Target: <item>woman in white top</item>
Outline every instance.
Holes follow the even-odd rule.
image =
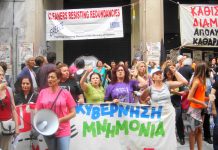
[[[144,91],[141,96],[141,100],[140,98],[141,103],[145,103],[149,100],[148,97],[152,98],[151,99],[151,104],[154,105],[164,105],[167,110],[166,112],[175,117],[175,110],[171,102],[170,93],[170,89],[174,89],[188,83],[188,81],[177,71],[176,70],[174,66],[169,66],[170,69],[174,74],[177,80],[178,81],[168,81],[164,82],[163,79],[163,75],[162,71],[158,69],[154,69],[151,73],[152,81],[153,79],[153,84],[146,89]],[[170,121],[174,123],[171,124],[174,126],[172,129],[170,129],[173,134],[171,140],[172,138],[172,143],[175,143],[166,148],[167,149],[176,149],[176,143],[175,124],[175,120]]]

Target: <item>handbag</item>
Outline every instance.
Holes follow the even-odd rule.
[[[13,135],[15,132],[15,122],[11,119],[10,119],[6,121],[2,121],[0,122],[2,131],[2,135]]]
[[[188,97],[189,91],[186,91],[182,96],[181,102],[181,106],[183,110],[188,110],[188,109],[190,105],[190,100],[189,102]]]
[[[8,120],[0,121],[0,123],[1,131],[2,135],[13,135],[15,132],[15,122],[12,118]],[[11,98],[12,96],[8,89],[8,86],[7,89],[10,95],[10,100],[11,102]],[[11,108],[10,109],[12,110],[12,105],[10,106]],[[10,103],[12,104],[12,102]]]

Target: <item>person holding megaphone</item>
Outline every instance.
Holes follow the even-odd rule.
[[[74,100],[69,91],[62,89],[59,85],[61,74],[60,70],[56,69],[52,70],[48,73],[48,86],[50,87],[41,90],[38,96],[37,102],[36,103],[36,107],[37,111],[34,117],[33,122],[35,129],[44,136],[45,141],[48,147],[48,150],[69,150],[70,138],[71,131],[70,128],[70,119],[74,117],[76,115],[75,108],[76,104]],[[54,113],[56,115],[50,115]],[[56,120],[55,118],[57,118],[57,122]],[[55,129],[56,127],[57,125],[57,129]]]

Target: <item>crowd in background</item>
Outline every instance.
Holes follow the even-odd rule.
[[[42,56],[33,57],[29,55],[25,57],[25,63],[15,82],[13,90],[10,95],[11,88],[8,87],[12,85],[9,78],[4,78],[4,75],[7,70],[7,66],[5,62],[0,62],[0,92],[6,89],[6,96],[13,97],[11,102],[4,97],[0,97],[1,101],[1,113],[8,113],[9,116],[6,115],[0,116],[1,120],[13,118],[17,120],[15,113],[5,112],[3,106],[6,101],[11,105],[21,105],[29,103],[35,103],[38,110],[46,108],[52,109],[57,115],[61,126],[53,138],[46,138],[46,142],[49,148],[53,150],[56,148],[67,150],[69,145],[70,131],[69,120],[75,116],[75,108],[76,104],[90,103],[94,104],[106,102],[121,103],[134,103],[150,105],[157,104],[166,104],[170,111],[175,113],[175,135],[172,135],[172,140],[178,140],[182,146],[185,144],[185,128],[183,122],[183,118],[184,113],[189,123],[189,128],[188,128],[190,149],[194,150],[195,141],[197,141],[198,150],[202,150],[202,137],[207,142],[214,145],[214,150],[218,149],[218,119],[217,115],[218,107],[218,100],[215,98],[218,97],[218,69],[215,58],[211,60],[210,65],[203,62],[197,62],[193,63],[190,57],[179,55],[177,58],[177,63],[175,64],[168,58],[161,66],[157,66],[155,62],[146,62],[135,59],[132,62],[131,66],[126,62],[121,61],[119,62],[111,61],[109,65],[100,60],[96,63],[96,67],[85,67],[85,61],[80,58],[76,59],[71,67],[61,62],[56,63],[56,54],[53,52],[49,52],[46,58]],[[215,124],[213,134],[213,141],[210,130],[210,119],[213,114]],[[2,81],[7,80],[7,85]],[[57,147],[53,146],[57,143]]]

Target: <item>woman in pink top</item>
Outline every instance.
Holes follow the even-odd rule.
[[[50,109],[54,111],[58,117],[59,118],[59,122],[60,124],[58,129],[54,136],[44,136],[44,138],[48,147],[48,150],[69,150],[70,138],[71,131],[70,128],[70,119],[74,117],[76,113],[75,110],[76,103],[75,102],[69,91],[65,90],[60,91],[61,89],[59,86],[60,79],[61,73],[59,70],[53,70],[48,73],[48,85],[49,87],[44,89],[40,91],[36,104],[36,106],[37,110],[44,109]],[[54,104],[54,102],[57,96],[57,100]]]

